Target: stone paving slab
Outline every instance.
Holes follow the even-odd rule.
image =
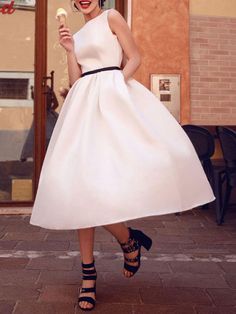
[[[196,309],[197,313],[200,314],[235,314],[236,312],[236,308],[234,307],[228,307],[220,306],[216,308],[217,307],[209,307],[197,306]]]
[[[97,301],[96,308],[92,313],[113,314],[153,314],[157,313],[190,314],[227,314],[236,313],[236,208],[232,208],[227,215],[226,223],[222,226],[216,226],[214,209],[210,208],[206,210],[196,209],[177,215],[168,215],[152,217],[131,221],[127,224],[132,227],[141,229],[153,238],[153,248],[148,252],[142,249],[142,257],[140,270],[133,278],[127,279],[122,276],[123,255],[117,242],[106,230],[101,227],[96,228],[94,252],[98,274],[97,287]],[[77,307],[78,288],[81,282],[81,266],[79,248],[76,231],[65,231],[47,230],[29,225],[29,215],[0,215],[0,314],[45,314],[49,313],[68,314],[85,313]]]
[[[3,300],[5,301],[0,301],[0,313],[5,314],[11,314],[13,311],[15,306],[15,302],[13,301],[9,301]]]
[[[209,288],[228,288],[229,286],[226,280],[223,276],[216,274],[203,274],[189,273],[185,273],[181,272],[183,273],[165,274],[160,274],[161,279],[165,287],[188,287]]]
[[[74,304],[64,303],[49,303],[43,302],[45,303],[36,302],[32,302],[21,301],[17,302],[15,307],[14,314],[74,314],[75,312],[75,306]]]

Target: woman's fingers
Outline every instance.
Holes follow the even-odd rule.
[[[70,32],[70,29],[66,27],[62,26],[64,27],[59,27],[59,33],[65,31]]]
[[[61,38],[60,42],[62,42],[67,40],[71,40],[71,38],[72,37],[66,36],[62,38]]]
[[[66,32],[62,32],[61,34],[60,32],[60,37],[67,36],[68,36],[72,37],[70,33]]]
[[[59,30],[59,41],[60,45],[66,49],[68,51],[72,51],[73,49],[74,42],[73,37],[71,33],[69,28],[65,27],[62,25],[61,27],[60,25],[58,32]]]
[[[70,33],[70,29],[65,27],[61,28],[59,28],[59,33],[63,32],[67,32]]]
[[[62,32],[58,35],[62,37],[63,36],[71,36],[72,38],[72,35],[68,32],[64,31],[66,32]]]
[[[65,27],[59,29],[59,34],[61,37],[66,35],[71,36],[72,36],[69,29],[67,28],[63,28]]]
[[[64,35],[60,35],[59,39],[60,41],[67,40],[68,40],[68,39],[72,41],[72,36],[69,34],[62,34]]]

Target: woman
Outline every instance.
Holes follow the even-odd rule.
[[[128,278],[132,277],[140,267],[141,246],[149,250],[153,241],[141,231],[126,227],[124,221],[147,216],[179,212],[213,201],[215,198],[196,153],[188,137],[175,119],[158,99],[146,88],[132,77],[141,63],[141,57],[126,21],[116,9],[102,10],[103,1],[99,0],[81,1],[77,0],[72,3],[84,16],[86,23],[79,31],[72,36],[69,29],[64,26],[59,29],[61,43],[67,53],[69,79],[72,86],[66,98],[50,141],[41,172],[37,194],[30,223],[49,229],[78,229],[83,276],[82,286],[78,300],[81,310],[91,310],[95,307],[96,280],[97,276],[93,257],[94,231],[96,226],[103,226],[116,238],[124,253],[124,275]],[[123,67],[122,60],[128,60]]]

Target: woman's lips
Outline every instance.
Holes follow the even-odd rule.
[[[81,1],[79,2],[82,8],[85,9],[86,9],[90,6],[91,2],[89,1]]]

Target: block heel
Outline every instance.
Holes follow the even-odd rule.
[[[141,263],[141,247],[143,246],[146,250],[150,250],[150,249],[152,245],[152,239],[145,234],[141,231],[139,230],[133,229],[129,227],[129,238],[127,242],[123,243],[122,243],[118,241],[124,253],[129,253],[137,251],[138,252],[136,257],[132,258],[128,258],[124,255],[124,269],[132,273],[131,277],[137,272],[140,267]],[[128,264],[127,262],[132,263],[137,263],[139,264],[134,266],[129,264]]]
[[[136,238],[139,242],[146,250],[150,250],[150,249],[152,245],[152,239],[145,234],[141,231],[139,230],[131,229],[131,234],[132,234],[134,238]]]

